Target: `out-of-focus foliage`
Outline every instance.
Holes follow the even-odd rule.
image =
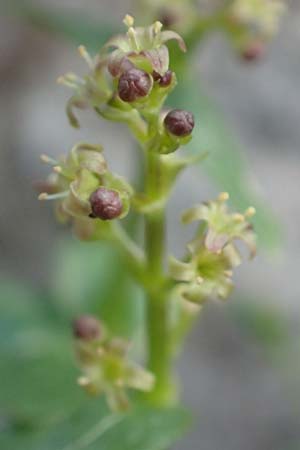
[[[239,302],[232,303],[230,306],[231,313],[242,330],[251,338],[252,338],[270,350],[282,350],[282,344],[288,344],[289,331],[288,330],[288,324],[282,312],[277,311],[271,306],[267,307],[263,301],[259,303],[246,298]]]
[[[60,243],[57,248],[58,256],[55,260],[55,266],[53,288],[55,301],[63,316],[69,320],[73,317],[87,312],[92,314],[99,315],[112,331],[125,337],[130,337],[133,331],[140,327],[143,319],[143,296],[140,290],[132,281],[125,264],[118,253],[106,244],[84,243],[71,240]]]
[[[6,13],[14,15],[20,19],[46,32],[57,34],[72,41],[76,45],[84,44],[90,49],[94,51],[98,51],[102,44],[114,33],[115,29],[113,25],[106,21],[104,22],[97,19],[93,20],[78,13],[67,11],[63,13],[54,9],[45,8],[41,8],[35,5],[31,2],[27,0],[0,0],[0,8]]]
[[[36,295],[21,286],[2,282],[0,289],[0,328],[1,332],[0,357],[1,386],[0,395],[0,421],[1,425],[0,448],[18,450],[87,449],[118,450],[121,441],[123,450],[143,449],[148,450],[163,450],[174,442],[184,433],[189,421],[187,413],[179,408],[159,411],[144,407],[133,410],[128,416],[116,415],[107,417],[107,408],[102,401],[88,399],[75,382],[78,372],[72,350],[72,340],[70,330],[62,316],[59,304],[49,295]],[[74,312],[84,307],[76,305],[64,306],[64,317],[69,319]],[[78,282],[63,293],[73,295],[76,291],[76,285],[82,293],[86,289]],[[85,310],[93,309],[94,297],[86,298]],[[127,317],[123,317],[123,325],[119,317],[117,328],[128,329]],[[82,262],[81,248],[76,255],[74,248],[71,255]],[[76,271],[71,266],[69,274],[75,280]],[[101,297],[101,286],[97,284],[97,293]],[[130,295],[123,286],[123,296]]]

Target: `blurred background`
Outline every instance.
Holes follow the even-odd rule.
[[[258,223],[261,244],[257,258],[237,271],[235,293],[227,305],[212,302],[205,308],[185,348],[179,367],[185,404],[196,413],[192,430],[174,449],[209,450],[300,450],[300,286],[298,273],[300,266],[300,159],[299,154],[300,118],[300,4],[295,0],[283,21],[279,34],[271,44],[263,61],[256,64],[243,64],[222,35],[214,34],[207,38],[197,53],[195,60],[197,102],[202,138],[201,145],[218,157],[219,176],[208,163],[190,170],[182,176],[171,200],[168,217],[170,229],[169,244],[175,254],[181,254],[191,231],[180,228],[178,212],[187,205],[214,197],[221,190],[230,190],[230,182],[238,176],[230,158],[238,157],[241,180],[249,186],[249,202],[255,197],[260,205]],[[12,3],[0,3],[0,256],[0,371],[0,429],[5,450],[21,448],[37,421],[42,428],[44,416],[62,417],[85,400],[73,380],[77,372],[73,361],[69,322],[78,312],[100,312],[121,333],[128,334],[140,316],[139,294],[129,281],[120,263],[107,247],[80,243],[71,237],[69,229],[56,224],[50,205],[38,202],[32,184],[46,176],[48,170],[38,161],[41,153],[57,155],[66,151],[80,139],[103,144],[111,166],[116,172],[133,177],[136,170],[134,145],[125,128],[100,120],[90,112],[80,113],[81,129],[76,131],[69,126],[64,110],[70,91],[55,84],[57,77],[70,70],[83,74],[86,69],[75,48],[81,42],[96,50],[119,25],[125,14],[133,9],[129,0],[35,0],[12,9]],[[115,273],[124,274],[120,287],[115,287]],[[238,194],[246,189],[233,183]],[[177,107],[186,107],[183,97]],[[246,193],[240,203],[248,199]]]

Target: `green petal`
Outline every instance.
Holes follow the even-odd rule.
[[[171,275],[175,280],[182,281],[187,281],[185,282],[191,281],[195,278],[196,274],[195,273],[195,268],[193,264],[191,263],[185,263],[171,256],[170,258],[169,256],[169,270]]]

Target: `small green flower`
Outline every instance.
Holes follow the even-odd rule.
[[[153,388],[154,382],[154,376],[137,364],[128,359],[129,342],[121,338],[112,336],[103,324],[89,316],[85,316],[74,321],[74,332],[76,340],[76,350],[77,356],[83,375],[79,377],[78,382],[89,394],[95,396],[104,395],[111,409],[117,411],[127,409],[129,405],[127,390],[132,389],[148,392]],[[102,333],[95,333],[95,320],[99,323],[98,327]]]
[[[170,273],[172,278],[180,282],[176,289],[184,299],[200,304],[209,298],[215,295],[222,299],[226,299],[233,289],[232,270],[241,263],[241,257],[235,244],[235,240],[242,240],[249,246],[251,256],[255,255],[255,235],[250,224],[245,220],[254,214],[254,208],[250,208],[243,214],[229,214],[226,202],[229,197],[227,193],[221,193],[217,200],[191,208],[183,214],[183,223],[189,223],[195,221],[201,222],[195,238],[187,247],[189,253],[185,261],[180,261],[174,258],[170,258]]]
[[[122,207],[119,213],[116,217],[121,218],[125,217],[128,213],[130,205],[130,198],[132,194],[132,188],[123,178],[111,173],[108,169],[107,164],[102,153],[103,150],[101,146],[94,145],[83,143],[79,143],[72,148],[69,154],[65,157],[61,157],[58,162],[42,154],[42,160],[47,163],[53,166],[53,171],[48,180],[49,191],[42,192],[39,197],[40,200],[55,200],[57,213],[60,220],[65,221],[72,218],[74,222],[76,230],[81,238],[87,237],[92,237],[98,229],[100,220],[93,220],[94,218],[91,202],[91,195],[101,187],[114,191],[120,200]]]
[[[181,50],[186,51],[185,43],[179,34],[171,30],[162,31],[163,23],[157,22],[148,27],[133,27],[134,23],[133,17],[127,15],[123,21],[128,28],[127,34],[113,37],[108,41],[104,47],[104,51],[108,56],[108,68],[113,76],[119,76],[123,71],[128,69],[131,65],[152,74],[153,71],[162,76],[169,70],[169,53],[165,43],[171,40],[176,40]],[[111,49],[114,50],[110,53]]]
[[[170,258],[170,272],[173,279],[184,283],[178,284],[177,289],[184,299],[192,302],[200,304],[209,298],[215,295],[222,299],[227,299],[233,288],[233,284],[231,279],[232,273],[232,267],[230,259],[225,252],[220,254],[213,253],[207,250],[204,244],[196,249],[190,248],[189,262],[183,262],[174,258]]]
[[[229,212],[226,202],[229,198],[228,193],[221,193],[217,200],[198,205],[188,210],[183,214],[182,219],[183,223],[188,224],[194,221],[200,221],[204,223],[205,228],[205,245],[208,250],[212,252],[219,253],[224,249],[226,245],[231,244],[237,240],[241,240],[245,242],[249,249],[252,257],[256,254],[256,237],[251,224],[245,219],[254,215],[256,210],[252,207],[248,208],[244,214],[234,213]]]
[[[233,0],[230,10],[231,13],[234,18],[248,26],[256,28],[258,32],[268,37],[272,37],[278,30],[279,22],[285,10],[285,4],[280,0]]]
[[[106,61],[101,59],[97,54],[93,59],[83,45],[78,48],[80,54],[86,61],[90,70],[89,73],[82,78],[71,72],[64,75],[58,78],[58,83],[65,85],[75,91],[74,95],[70,99],[67,104],[66,110],[71,125],[76,128],[79,128],[79,122],[73,111],[74,108],[85,109],[89,107],[95,108],[107,103],[111,97],[113,92],[111,84],[106,69]]]

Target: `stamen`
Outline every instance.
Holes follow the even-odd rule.
[[[231,278],[233,275],[233,271],[231,270],[225,270],[224,272],[225,276],[226,276]]]
[[[162,29],[163,25],[160,21],[156,21],[153,26],[153,29],[155,33],[156,34],[160,33],[161,29]]]
[[[60,166],[54,166],[53,169],[53,171],[57,174],[62,176],[70,180],[74,179],[73,178],[72,173],[67,169]]]
[[[244,215],[249,218],[254,216],[256,213],[256,211],[254,207],[250,207],[245,211]]]
[[[45,154],[44,154],[40,155],[40,157],[41,161],[47,164],[53,165],[57,165],[58,163],[58,161],[52,158]]]
[[[56,165],[56,166],[53,167],[53,171],[59,174],[63,173],[61,172],[63,171],[61,166]]]
[[[204,281],[204,279],[200,276],[199,275],[196,279],[197,284],[202,284]]]
[[[128,28],[133,27],[134,23],[134,19],[131,15],[127,14],[126,14],[123,20],[123,22]]]
[[[221,202],[225,202],[229,200],[229,196],[228,192],[221,192],[218,197],[218,200]]]
[[[245,219],[244,215],[243,215],[239,213],[235,213],[234,215],[233,213],[233,220],[238,223],[241,223],[245,221]]]
[[[82,386],[85,387],[83,386],[88,386],[90,384],[90,380],[86,377],[84,376],[82,376],[78,378],[77,381],[78,385]]]
[[[62,84],[74,89],[74,88],[78,88],[80,85],[84,84],[84,82],[81,78],[74,74],[74,73],[71,72],[57,78],[57,82],[58,84]]]
[[[134,28],[132,27],[131,26],[128,30],[127,34],[130,40],[131,44],[137,52],[138,50],[139,52],[139,48],[138,43],[136,39],[136,33]]]
[[[43,201],[43,200],[47,200],[48,198],[48,194],[46,193],[42,193],[38,196],[38,200]]]
[[[45,192],[41,193],[38,197],[39,200],[43,201],[50,200],[54,200],[64,198],[69,194],[69,191],[66,191],[62,192],[54,194],[49,194]]]
[[[92,69],[94,68],[94,64],[93,61],[91,57],[86,49],[86,47],[82,45],[81,44],[78,48],[79,53],[82,58],[86,61],[90,69]]]

